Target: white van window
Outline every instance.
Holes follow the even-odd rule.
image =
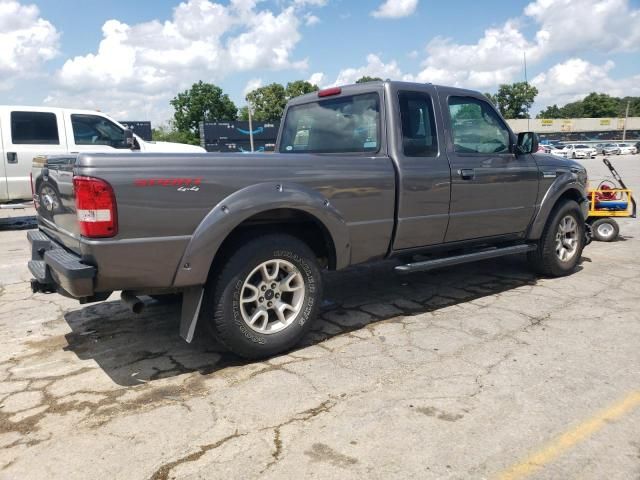
[[[125,142],[124,134],[124,130],[114,123],[103,117],[95,115],[79,114],[73,114],[71,117],[74,139],[76,145],[107,145],[116,148],[128,148]]]
[[[12,144],[60,145],[58,130],[56,114],[47,112],[33,112],[15,111],[11,113],[11,128]]]

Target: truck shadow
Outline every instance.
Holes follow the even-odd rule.
[[[24,230],[37,228],[37,221],[35,216],[20,216],[18,217],[0,218],[0,231]]]
[[[404,275],[395,273],[391,261],[352,268],[345,271],[327,273],[325,281],[325,292],[321,315],[310,332],[296,349],[320,343],[329,338],[379,322],[397,317],[420,314],[504,292],[518,287],[536,284],[536,276],[528,271],[524,257],[507,257],[450,268],[445,270]],[[66,337],[68,344],[64,349],[74,352],[81,360],[94,360],[117,385],[130,386],[196,371],[206,375],[231,367],[244,365],[250,363],[224,351],[215,345],[201,324],[192,344],[187,344],[178,336],[180,303],[167,305],[149,299],[145,311],[140,315],[134,315],[117,301],[110,301],[69,312],[64,316],[72,330]]]

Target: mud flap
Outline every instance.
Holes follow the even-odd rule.
[[[204,292],[204,288],[200,286],[186,288],[183,293],[180,329],[180,336],[190,343],[193,339],[202,303]]]

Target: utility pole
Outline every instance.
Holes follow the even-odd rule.
[[[249,127],[250,145],[250,150],[253,154],[254,150],[254,140],[253,136],[252,117],[252,106],[250,102],[248,102],[247,110],[248,110]]]
[[[525,83],[525,87],[528,89],[527,65],[526,60],[526,51],[523,51],[524,72]],[[530,118],[528,106],[527,108],[527,130],[530,131]]]
[[[627,103],[625,117],[623,127],[623,133],[622,140],[623,142],[626,141],[626,137],[627,123],[629,113],[630,105],[630,100],[628,100]]]

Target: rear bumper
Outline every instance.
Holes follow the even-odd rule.
[[[34,277],[32,281],[32,290],[37,291],[56,291],[78,299],[83,299],[94,296],[94,282],[97,272],[95,267],[82,263],[81,257],[68,251],[41,231],[37,230],[28,232],[27,237],[31,245],[32,257],[27,266]]]

